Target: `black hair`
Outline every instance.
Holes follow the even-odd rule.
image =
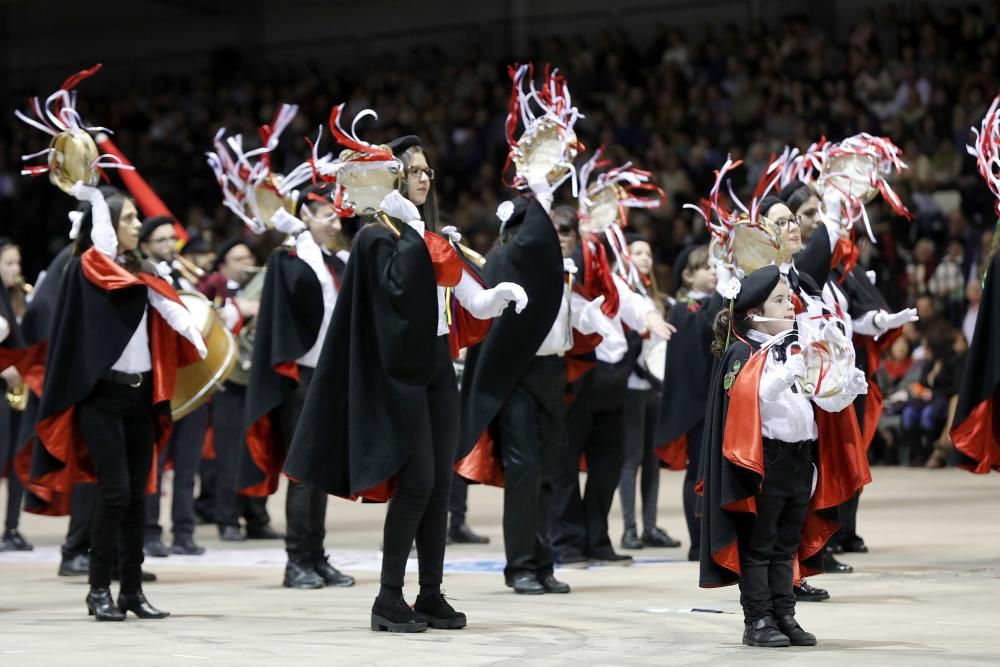
[[[733,337],[733,331],[737,336],[745,337],[749,328],[748,312],[739,313],[731,312],[728,308],[724,308],[717,314],[713,323],[713,340],[711,348],[714,355],[721,357],[725,352]]]
[[[426,199],[422,205],[418,206],[426,228],[431,231],[436,232],[440,230],[439,216],[434,181],[431,180]],[[399,188],[400,192],[409,199],[408,189],[407,172],[409,168],[414,154],[419,153],[424,154],[426,159],[426,152],[421,145],[417,144],[409,147],[396,157],[403,163],[403,174]]]
[[[93,245],[91,234],[93,226],[92,207],[89,202],[81,202],[76,209],[83,213],[77,237],[74,242],[72,252],[73,256],[80,256]],[[126,194],[113,186],[101,186],[99,189],[108,207],[112,226],[117,236],[118,227],[125,201],[132,199]],[[124,260],[121,265],[131,273],[135,274],[141,272],[157,275],[155,267],[152,263],[142,258],[141,254],[137,250],[123,254]]]

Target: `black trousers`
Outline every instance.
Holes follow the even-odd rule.
[[[101,381],[89,396],[78,404],[76,414],[81,435],[95,468],[97,479],[97,505],[94,513],[89,576],[91,587],[109,587],[115,563],[114,552],[120,541],[121,590],[125,592],[141,591],[141,565],[143,561],[143,530],[145,510],[145,491],[153,460],[156,428],[152,406],[151,374],[146,373],[140,387],[134,388],[123,384]]]
[[[172,532],[175,540],[192,537],[195,529],[194,502],[194,486],[209,418],[208,406],[203,406],[187,416],[175,422],[170,442],[161,455],[159,463],[157,492],[146,497],[146,513],[145,540],[160,539],[163,531],[159,521],[162,473],[168,458],[172,458],[173,474],[171,509]]]
[[[446,540],[448,503],[458,442],[459,418],[459,398],[456,379],[451,359],[449,341],[447,335],[438,337],[435,352],[436,371],[426,394],[426,419],[415,425],[408,443],[409,455],[397,474],[397,492],[389,502],[384,525],[381,584],[402,589],[406,563],[411,545],[416,540],[419,563],[419,582],[422,590],[439,590],[443,576],[443,564]]]
[[[7,495],[7,501],[4,527],[7,532],[18,528],[24,494],[24,487],[14,468],[14,461],[18,448],[18,441],[22,412],[12,410],[4,399],[0,395],[0,428],[5,430],[0,436],[5,442],[0,444],[0,451],[4,452],[0,459],[0,474],[6,473]],[[0,393],[6,393],[6,383],[0,380]]]
[[[266,508],[266,498],[244,496],[238,493],[238,460],[240,448],[244,447],[243,416],[246,388],[234,383],[226,382],[223,389],[212,397],[212,421],[216,453],[215,494],[215,511],[216,523],[220,530],[227,526],[238,526],[240,517],[244,517],[248,528],[267,526],[270,521]]]
[[[746,621],[751,622],[765,616],[794,614],[795,600],[793,589],[794,563],[807,513],[813,476],[812,453],[815,442],[787,443],[765,439],[763,444],[765,469],[762,487],[756,498],[756,516],[750,515],[739,524],[739,546],[741,603]]]
[[[451,491],[449,497],[449,525],[450,529],[455,529],[466,523],[468,488],[468,482],[456,473],[453,477]]]
[[[691,549],[695,552],[700,550],[701,527],[698,513],[698,496],[695,489],[698,480],[702,442],[704,431],[704,420],[700,420],[697,425],[687,433],[687,465],[683,482],[682,499],[684,512],[690,540]]]
[[[500,449],[504,471],[504,502],[503,525],[506,560],[505,577],[509,582],[517,573],[532,572],[543,575],[553,572],[553,553],[549,526],[552,484],[565,427],[565,406],[566,370],[564,358],[559,356],[534,357],[524,375],[499,412],[495,422],[495,432]]]
[[[69,522],[66,539],[61,548],[62,559],[69,560],[79,555],[86,555],[90,552],[94,517],[97,504],[98,492],[97,483],[77,483],[72,489]]]
[[[287,489],[285,510],[287,527],[285,541],[289,561],[304,562],[313,562],[324,557],[325,522],[328,496],[326,492],[310,484],[290,481]],[[286,443],[290,443],[299,420],[314,369],[303,366],[298,367],[300,381],[294,393],[279,411],[280,430]]]
[[[854,496],[838,506],[839,522],[839,527],[837,532],[830,541],[831,545],[843,545],[848,542],[861,539],[857,533],[857,516],[861,492],[859,490]]]
[[[628,389],[625,396],[624,409],[624,461],[618,488],[625,529],[636,529],[635,505],[636,495],[636,477],[641,465],[640,487],[642,502],[642,517],[644,530],[649,531],[656,527],[660,468],[654,440],[657,416],[659,410],[660,394],[652,389]]]
[[[601,558],[614,553],[608,534],[608,516],[620,477],[623,463],[624,399],[628,369],[599,361],[580,381],[578,394],[566,414],[565,445],[559,455],[553,489],[552,538],[557,559],[563,561],[582,557]],[[581,498],[579,483],[579,465],[581,452],[587,458],[587,475],[585,488]]]

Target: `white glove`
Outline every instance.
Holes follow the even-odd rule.
[[[854,368],[846,386],[846,392],[850,394],[857,395],[867,394],[868,390],[868,383],[867,378],[864,373],[860,369]]]
[[[564,273],[577,274],[578,270],[574,260],[568,257],[563,259],[563,269]]]
[[[908,308],[893,314],[880,310],[874,317],[874,325],[883,332],[901,327],[905,324],[918,321],[919,318],[915,308]]]
[[[118,240],[116,227],[112,222],[108,206],[103,196],[98,188],[85,185],[79,180],[70,190],[69,194],[81,201],[85,201],[91,204],[92,227],[91,232],[91,239],[96,250],[114,259],[117,255]]]
[[[420,213],[416,206],[409,200],[404,197],[399,191],[393,190],[384,197],[380,205],[380,209],[389,215],[402,221],[408,223],[415,220],[420,220]]]
[[[155,264],[156,271],[159,277],[169,282],[171,279],[172,273],[172,269],[170,263],[162,261]]]
[[[279,208],[270,219],[270,223],[276,230],[285,234],[294,234],[307,229],[306,224],[297,217],[293,215],[283,208]]]
[[[801,354],[789,354],[783,365],[783,378],[786,385],[790,387],[798,378],[806,377],[806,365],[804,356]]]
[[[182,305],[163,296],[156,291],[148,290],[148,301],[160,314],[171,328],[190,342],[197,350],[201,358],[205,358],[208,352],[201,334],[200,330],[195,324],[190,312]]]
[[[468,308],[473,315],[479,319],[490,319],[498,317],[504,312],[511,301],[515,301],[515,311],[520,314],[527,305],[527,296],[523,289],[518,284],[506,282],[498,284],[496,287],[478,292],[473,298]]]
[[[9,336],[10,332],[10,326],[7,320],[0,315],[0,342],[2,342]]]
[[[823,206],[823,211],[826,217],[834,221],[840,221],[842,217],[843,195],[837,188],[832,186],[825,189],[822,202]]]
[[[604,303],[605,297],[601,295],[587,304],[580,314],[578,330],[584,334],[589,334],[596,333],[604,337],[609,337],[615,335],[615,329],[612,320],[605,315],[601,309],[602,304]]]
[[[529,189],[535,194],[536,198],[547,213],[551,212],[551,208],[554,198],[552,185],[548,182],[547,178],[543,178],[534,179],[528,182]]]

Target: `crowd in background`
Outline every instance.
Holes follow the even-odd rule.
[[[874,455],[890,463],[923,462],[940,436],[978,307],[980,259],[993,243],[993,199],[964,148],[1000,85],[1000,4],[994,0],[941,10],[925,3],[905,21],[888,2],[865,16],[839,41],[801,15],[768,25],[716,24],[699,33],[661,26],[652,44],[638,46],[620,32],[552,38],[529,46],[536,63],[554,63],[565,73],[575,102],[585,116],[576,129],[589,151],[603,144],[612,162],[630,161],[652,172],[669,197],[660,209],[632,213],[632,223],[652,240],[661,287],[672,293],[671,263],[683,246],[707,240],[707,230],[682,205],[706,195],[726,154],[745,161],[733,185],[746,201],[772,154],[789,144],[803,149],[823,135],[833,141],[861,131],[888,136],[901,148],[909,168],[892,184],[915,216],[908,222],[877,202],[869,209],[879,243],[864,247],[863,258],[892,307],[917,306],[921,317],[892,348],[881,378],[889,410]],[[246,231],[225,208],[204,157],[219,126],[252,139],[282,101],[301,105],[276,157],[276,170],[292,167],[306,156],[305,136],[314,137],[335,103],[348,101],[348,117],[369,106],[379,112],[378,122],[362,124],[359,134],[375,143],[415,131],[428,149],[443,219],[458,226],[477,249],[487,250],[496,236],[495,206],[511,196],[502,175],[507,149],[503,128],[510,92],[507,62],[488,62],[473,49],[458,58],[430,46],[368,59],[363,69],[338,70],[305,61],[259,67],[230,54],[196,77],[159,75],[104,95],[81,86],[79,107],[87,121],[115,129],[116,142],[193,235],[215,244]],[[62,245],[68,225],[63,215],[74,204],[42,178],[20,177],[21,155],[38,151],[45,137],[15,120],[10,108],[0,128],[0,219],[23,248],[30,279]],[[256,251],[265,254],[275,239],[250,239]],[[51,89],[18,90],[18,101]],[[336,150],[325,131],[324,149]]]

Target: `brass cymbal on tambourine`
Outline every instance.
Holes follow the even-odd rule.
[[[255,187],[254,192],[257,208],[260,213],[261,221],[267,223],[277,211],[283,208],[289,213],[294,214],[296,201],[290,196],[282,196],[279,191],[282,175],[273,173],[261,184]]]
[[[542,117],[529,127],[520,138],[512,150],[511,157],[517,175],[527,183],[534,182],[545,178],[550,183],[556,183],[568,173],[578,152],[576,135],[551,117]]]
[[[580,220],[581,232],[599,232],[613,224],[620,223],[622,188],[615,184],[609,184],[603,187],[592,188],[587,194],[586,217]]]
[[[70,128],[55,135],[50,142],[48,160],[50,181],[67,194],[75,184],[82,181],[85,186],[97,186],[101,176],[95,166],[100,154],[94,140],[88,132],[79,128]]]
[[[352,210],[358,215],[371,216],[377,213],[385,196],[398,188],[402,177],[402,164],[398,159],[370,161],[356,159],[357,153],[348,150],[341,153],[340,159],[342,163],[337,170],[337,186],[342,189],[342,206]]]
[[[777,265],[782,262],[785,248],[781,231],[777,224],[762,216],[758,216],[758,223],[752,224],[746,215],[734,222],[733,231],[733,265],[746,275],[771,264]],[[714,237],[709,248],[710,256],[716,261],[726,265],[729,261],[722,243]]]
[[[857,199],[867,204],[873,200],[879,193],[874,176],[878,167],[876,160],[873,156],[860,153],[842,153],[829,158],[824,164],[821,176],[817,182],[821,193],[827,187],[835,187],[849,197]]]

